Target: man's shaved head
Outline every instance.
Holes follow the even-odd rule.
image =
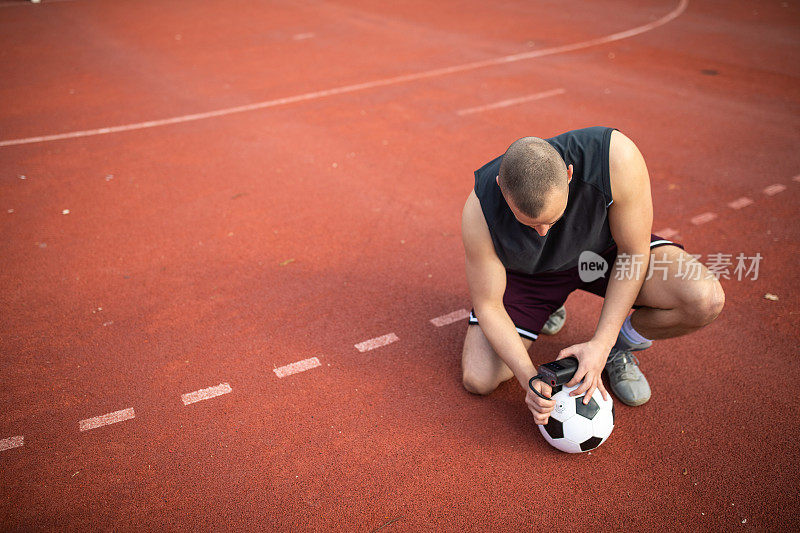
[[[514,142],[505,153],[499,169],[499,183],[502,191],[522,213],[532,218],[539,217],[552,194],[568,190],[568,175],[566,165],[559,153],[548,142],[536,137],[524,137]]]

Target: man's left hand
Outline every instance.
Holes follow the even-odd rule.
[[[572,356],[576,357],[579,363],[578,367],[573,377],[566,385],[571,388],[582,381],[581,386],[570,393],[570,396],[578,396],[586,392],[583,404],[588,404],[595,389],[599,389],[604,399],[608,401],[608,394],[603,384],[601,377],[610,349],[602,343],[592,340],[585,343],[570,346],[560,351],[557,360]]]

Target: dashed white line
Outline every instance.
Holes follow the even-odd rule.
[[[781,184],[773,184],[763,189],[763,193],[769,196],[772,196],[786,190],[786,186]]]
[[[693,225],[699,225],[704,224],[713,220],[717,218],[717,214],[712,212],[708,212],[700,214],[694,217],[690,220]]]
[[[29,3],[25,2],[17,2],[0,4],[0,8],[25,6],[32,4],[40,4],[43,2],[33,0]],[[47,0],[46,4],[66,2],[71,2],[76,0]]]
[[[24,436],[15,436],[0,440],[0,451],[5,451],[7,450],[24,446]]]
[[[797,175],[792,178],[794,182],[800,182],[800,175]]]
[[[512,99],[505,100],[481,106],[456,111],[458,115],[462,116],[494,109],[508,107],[514,105],[558,95],[566,93],[563,88],[561,88],[552,90]]]
[[[130,408],[121,410],[103,415],[88,419],[82,420],[79,423],[79,428],[81,432],[97,428],[104,426],[121,422],[135,418],[135,413],[133,408]]]
[[[466,319],[469,317],[469,311],[464,309],[460,309],[451,313],[438,317],[431,319],[430,321],[434,326],[440,327],[451,324],[458,321]]]
[[[678,230],[671,228],[665,228],[661,230],[654,232],[656,236],[657,235],[665,239],[670,239],[679,235]]]
[[[301,34],[297,34],[292,37],[293,40],[304,40],[309,39],[315,37],[315,33],[299,33]]]
[[[221,384],[192,392],[184,394],[180,397],[185,406],[197,402],[210,399],[221,395],[231,393],[233,388],[227,383],[221,383]]]
[[[368,340],[355,345],[355,348],[361,352],[365,352],[371,350],[384,346],[399,340],[399,338],[393,333],[389,333],[389,334],[379,337]]]
[[[331,96],[432,78],[494,66],[583,49],[632,37],[650,31],[675,19],[686,10],[689,0],[680,0],[679,4],[671,12],[659,19],[644,25],[609,35],[571,44],[510,55],[463,64],[345,86],[229,108],[131,124],[18,139],[0,140],[0,147],[28,144],[136,130],[205,119],[323,98]]]
[[[277,368],[273,369],[278,378],[282,378],[294,374],[312,369],[321,366],[320,360],[316,357],[311,358],[296,362]]]
[[[754,203],[753,200],[747,197],[742,197],[727,204],[729,207],[737,210],[745,207],[750,205]]]

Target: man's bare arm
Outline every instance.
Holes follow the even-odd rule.
[[[617,246],[617,260],[609,273],[610,279],[595,334],[590,341],[566,348],[559,353],[559,358],[575,355],[579,361],[578,371],[568,385],[573,386],[583,380],[583,384],[570,394],[575,396],[586,393],[586,402],[598,387],[605,397],[607,393],[601,379],[601,375],[611,348],[625,319],[636,299],[646,276],[649,260],[650,231],[652,224],[652,204],[648,172],[643,157],[633,142],[617,130],[612,133],[609,160],[613,203],[608,212],[611,233]],[[638,276],[628,268],[635,259],[641,265]],[[625,275],[620,280],[616,274],[624,264],[626,256],[628,260]]]
[[[523,388],[527,391],[528,381],[536,372],[527,351],[503,305],[503,297],[506,286],[506,273],[503,265],[495,253],[490,234],[477,197],[473,191],[466,202],[462,215],[462,235],[466,256],[466,275],[475,313],[483,333],[499,356],[512,371]]]
[[[614,202],[609,209],[609,226],[617,248],[618,259],[610,273],[610,279],[595,336],[609,347],[613,346],[620,328],[636,299],[646,277],[650,256],[649,249],[653,212],[648,171],[641,153],[631,140],[618,131],[614,131],[611,138],[610,161],[611,186]]]

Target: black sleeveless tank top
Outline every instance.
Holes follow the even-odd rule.
[[[567,165],[573,164],[573,178],[569,186],[568,202],[564,216],[542,237],[533,229],[518,222],[505,201],[496,182],[502,155],[475,171],[475,191],[489,229],[496,253],[507,270],[528,274],[566,270],[577,266],[579,254],[587,249],[599,254],[614,244],[608,223],[607,210],[612,202],[609,171],[609,145],[613,128],[592,127],[570,131],[546,140],[559,152]]]

